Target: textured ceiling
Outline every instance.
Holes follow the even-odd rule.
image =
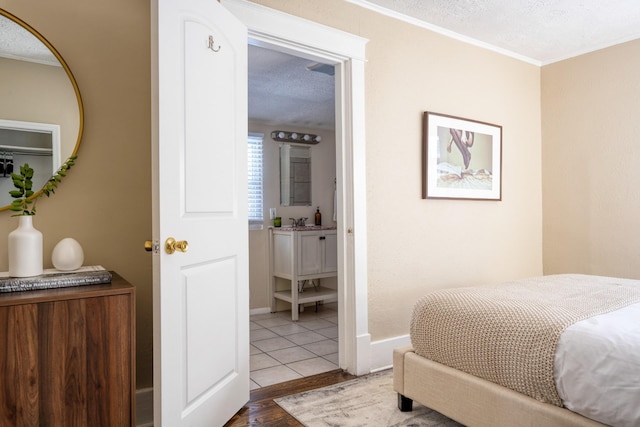
[[[316,64],[309,60],[255,46],[249,45],[248,63],[249,67],[249,102],[248,106],[250,119],[256,121],[268,124],[283,124],[295,126],[325,129],[333,129],[335,120],[334,105],[334,77],[323,73],[308,70],[307,67]]]
[[[0,56],[18,60],[23,60],[50,65],[60,66],[58,60],[44,44],[32,34],[21,26],[3,16],[0,16]]]
[[[507,53],[539,65],[544,65],[631,40],[640,38],[640,2],[636,0],[346,0],[352,3],[407,20],[437,31],[454,36],[458,35],[467,41]]]

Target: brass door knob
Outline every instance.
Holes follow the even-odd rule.
[[[170,237],[165,241],[165,252],[168,254],[172,254],[177,251],[182,252],[187,252],[188,248],[188,243],[186,240],[180,241],[176,241],[174,238]]]

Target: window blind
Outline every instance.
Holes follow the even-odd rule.
[[[264,221],[263,214],[263,134],[249,134],[248,139],[248,213],[249,225],[262,225]]]

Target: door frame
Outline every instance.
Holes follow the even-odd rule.
[[[292,15],[242,0],[221,0],[222,5],[235,15],[248,27],[249,43],[312,60],[318,60],[335,65],[336,107],[336,159],[337,189],[338,233],[338,273],[339,367],[355,375],[361,375],[371,372],[371,339],[368,329],[367,264],[366,162],[365,149],[365,120],[364,73],[366,39]]]

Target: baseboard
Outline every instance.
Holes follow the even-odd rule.
[[[145,388],[143,389],[136,390],[136,427],[153,427],[153,388]]]
[[[271,311],[269,307],[264,307],[262,308],[250,309],[250,315],[266,314],[271,312],[269,311]]]
[[[394,348],[406,346],[411,344],[410,335],[404,335],[396,337],[377,341],[371,343],[371,372],[374,372],[386,369],[391,368],[393,364],[393,350]]]

